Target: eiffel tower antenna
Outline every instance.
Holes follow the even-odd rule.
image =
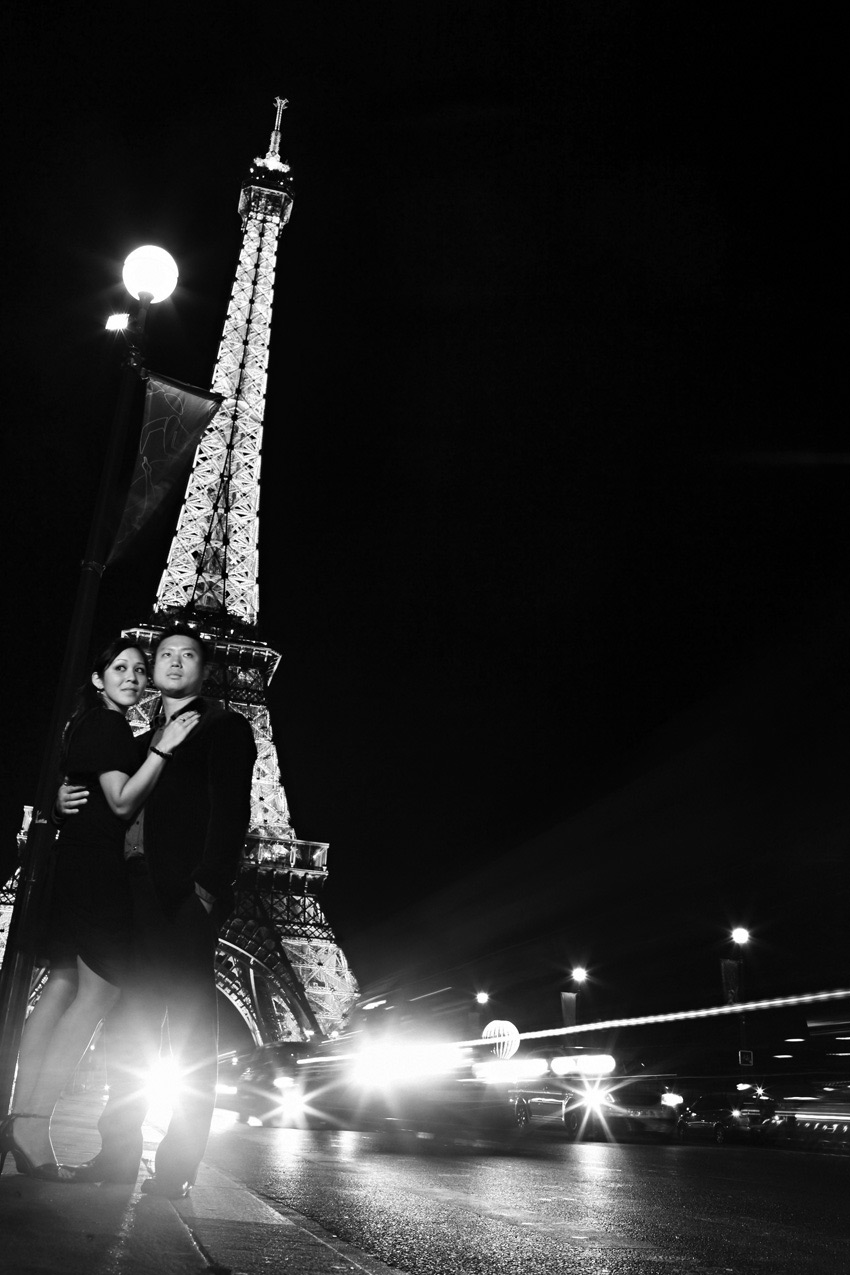
[[[249,718],[259,750],[252,787],[252,815],[243,866],[237,886],[237,909],[222,933],[216,963],[218,988],[238,1008],[257,1043],[329,1034],[343,1025],[357,997],[357,984],[321,908],[318,896],[327,874],[327,844],[296,839],[280,775],[265,693],[281,656],[258,638],[258,545],[261,448],[278,240],[294,206],[289,165],[280,159],[280,124],[287,101],[277,96],[275,124],[266,156],[255,159],[241,188],[242,243],[211,386],[224,400],[199,444],[150,623],[126,632],[149,649],[165,626],[178,619],[196,625],[213,649],[213,672],[204,690]],[[137,706],[135,726],[146,727],[155,701],[151,694]]]

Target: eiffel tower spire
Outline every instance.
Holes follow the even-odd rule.
[[[211,388],[225,399],[199,447],[178,525],[158,591],[157,609],[231,618],[253,626],[258,618],[258,534],[261,448],[278,239],[293,207],[289,165],[279,160],[280,120],[286,101],[276,97],[276,119],[267,156],[256,159],[242,188],[239,206],[243,227],[243,240]]]
[[[266,156],[255,159],[242,186],[239,205],[243,239],[211,388],[223,396],[223,403],[200,441],[150,623],[126,632],[149,649],[164,626],[179,619],[197,626],[213,650],[213,668],[205,691],[246,716],[253,726],[258,752],[252,791],[252,814],[243,867],[237,887],[237,910],[222,934],[217,957],[217,986],[238,1008],[257,1042],[329,1032],[341,1026],[356,999],[357,985],[319,904],[318,893],[327,875],[327,844],[297,840],[293,831],[274,746],[265,692],[281,657],[257,636],[260,467],[267,370],[278,240],[294,205],[289,165],[280,159],[281,118],[287,102],[277,97],[275,124]],[[137,707],[137,726],[146,725],[153,700],[149,697]]]

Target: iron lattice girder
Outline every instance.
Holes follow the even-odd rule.
[[[294,1015],[287,991],[281,984],[274,969],[236,944],[225,939],[220,941],[215,960],[217,989],[229,999],[249,1026],[255,1042],[259,1044],[267,1040],[306,1038],[313,1029]]]
[[[288,218],[293,201],[287,192],[247,185],[243,190],[243,242],[213,379],[213,390],[223,395],[223,403],[199,444],[184,503],[157,598],[158,608],[192,608],[209,612],[223,612],[253,625],[259,610],[258,581],[258,529],[261,449],[277,248],[280,231]]]

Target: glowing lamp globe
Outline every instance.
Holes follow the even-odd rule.
[[[482,1034],[482,1039],[495,1041],[491,1050],[498,1058],[509,1059],[517,1052],[520,1042],[519,1030],[512,1022],[505,1020],[493,1020],[484,1027]]]
[[[154,303],[164,300],[173,292],[178,280],[178,271],[176,263],[169,253],[155,245],[145,245],[131,252],[125,261],[123,269],[123,280],[128,292],[138,300],[142,292],[151,296]]]
[[[746,944],[749,940],[750,936],[749,931],[743,927],[736,927],[732,932],[731,936],[733,941],[737,944],[740,945]]]

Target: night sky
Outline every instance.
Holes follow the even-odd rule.
[[[277,93],[289,99],[280,153],[293,167],[296,203],[279,252],[261,495],[261,635],[284,654],[269,695],[281,768],[298,836],[331,842],[324,908],[362,983],[426,974],[462,986],[485,982],[509,1017],[555,1020],[563,971],[580,958],[591,968],[598,1011],[625,1012],[716,1001],[727,926],[751,925],[753,990],[820,990],[847,985],[848,566],[850,459],[839,357],[846,343],[839,91],[844,72],[830,9],[616,3],[373,3],[262,5],[193,23],[178,8],[82,21],[70,12],[6,18],[4,251],[6,656],[2,805],[5,856],[34,787],[115,395],[121,346],[101,329],[107,313],[125,308],[120,263],[138,243],[160,242],[179,262],[180,287],[151,317],[150,367],[198,386],[209,384],[239,247],[238,194],[250,161],[267,150]],[[97,637],[148,618],[169,536],[130,572],[104,579]]]

